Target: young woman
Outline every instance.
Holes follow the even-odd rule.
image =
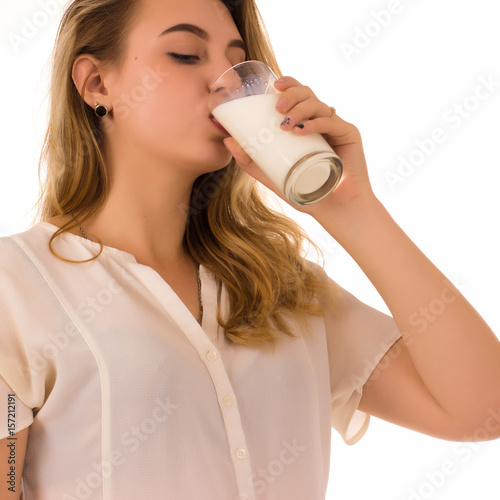
[[[275,87],[283,93],[276,108],[288,118],[281,127],[293,134],[321,133],[341,157],[345,169],[340,186],[323,201],[301,210],[316,219],[354,258],[385,300],[393,318],[368,307],[333,282],[319,266],[302,259],[303,232],[296,224],[267,207],[259,189],[260,182],[280,194],[261,171],[214,121],[207,106],[211,86],[226,69],[249,58],[263,61],[280,73],[252,0],[75,0],[70,4],[61,23],[54,58],[50,123],[44,153],[47,172],[40,204],[40,221],[26,232],[0,240],[0,397],[10,405],[0,428],[0,473],[9,480],[1,485],[1,498],[51,499],[175,499],[191,500],[323,499],[328,481],[331,426],[351,445],[362,437],[372,415],[432,436],[458,441],[470,438],[479,427],[489,430],[485,440],[500,437],[500,428],[491,421],[491,409],[500,408],[500,346],[498,340],[472,306],[406,236],[372,193],[359,131],[292,77],[281,78]]]

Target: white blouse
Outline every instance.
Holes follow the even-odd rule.
[[[340,287],[343,299],[336,310],[306,320],[313,334],[312,338],[294,324],[297,339],[286,338],[275,353],[228,343],[216,319],[217,288],[213,275],[202,265],[200,269],[204,315],[201,326],[170,287],[152,268],[138,263],[132,254],[107,246],[97,261],[81,264],[68,263],[54,257],[47,246],[56,226],[42,222],[23,233],[0,239],[0,440],[10,435],[7,425],[7,394],[16,394],[15,432],[30,426],[23,478],[16,481],[26,500],[124,499],[221,500],[324,500],[329,476],[331,427],[336,429],[348,445],[356,443],[366,431],[370,417],[357,409],[364,384],[374,367],[400,335],[392,318],[362,303]],[[55,239],[54,248],[61,256],[82,261],[93,256],[100,245],[68,233]],[[227,307],[227,298],[223,289],[222,304]]]

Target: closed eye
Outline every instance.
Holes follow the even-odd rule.
[[[177,60],[182,63],[189,64],[193,64],[196,60],[200,60],[199,56],[195,55],[186,54],[172,53],[168,53],[169,56]]]

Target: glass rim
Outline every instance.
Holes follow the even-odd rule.
[[[261,61],[257,60],[247,60],[232,66],[226,70],[218,77],[216,81],[212,86],[210,90],[210,94],[212,94],[214,89],[217,85],[225,76],[229,71],[233,70],[238,67],[249,63],[257,63],[266,67],[275,78],[277,79],[277,77],[271,68],[265,63]]]

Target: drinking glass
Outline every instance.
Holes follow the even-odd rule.
[[[246,61],[232,67],[223,73],[212,87],[209,99],[209,108],[216,121],[219,122],[292,203],[300,206],[312,204],[322,199],[335,189],[341,179],[342,171],[342,162],[321,134],[298,135],[292,130],[285,131],[279,128],[285,116],[274,110],[281,93],[273,87],[277,77],[267,65],[259,61]]]

